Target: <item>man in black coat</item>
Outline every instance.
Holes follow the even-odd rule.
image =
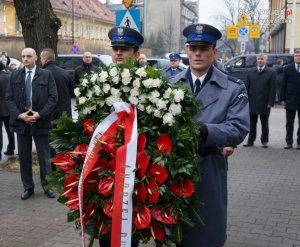
[[[246,147],[253,146],[256,138],[256,127],[259,115],[262,127],[261,141],[263,148],[267,148],[269,139],[269,117],[271,108],[274,104],[276,91],[276,72],[272,69],[266,66],[267,59],[267,55],[262,53],[257,56],[257,67],[253,68],[248,71],[246,80],[245,84],[247,89],[249,99],[250,115],[250,132],[248,138],[248,142],[243,146]]]
[[[298,116],[298,120],[297,143],[297,149],[300,150],[300,91],[300,49],[296,49],[294,55],[294,63],[291,64],[285,67],[282,86],[280,98],[281,104],[285,106],[286,112],[286,144],[285,149],[291,149],[293,144],[293,139],[294,121],[297,110]]]
[[[9,124],[9,113],[5,100],[5,92],[6,88],[9,83],[9,80],[10,76],[5,70],[5,66],[1,61],[0,64],[0,160],[2,159],[2,155],[3,141],[2,126],[4,122],[5,129],[7,133],[8,141],[7,151],[3,153],[7,155],[12,155],[14,154],[15,144],[14,133],[10,131]]]
[[[21,175],[24,191],[21,196],[22,201],[30,198],[34,193],[34,184],[32,176],[32,138],[34,139],[40,167],[40,179],[46,195],[50,198],[55,198],[57,194],[51,189],[44,188],[47,184],[46,175],[51,173],[49,139],[49,134],[52,128],[51,119],[52,113],[56,105],[58,96],[54,79],[51,72],[36,67],[37,54],[32,48],[25,48],[22,52],[22,62],[25,67],[12,73],[9,85],[6,91],[6,101],[10,114],[10,124],[11,130],[17,133],[17,139],[19,154]]]
[[[96,68],[96,66],[92,64],[92,56],[91,52],[86,51],[83,55],[83,64],[75,68],[74,75],[74,80],[75,86],[78,86],[80,84],[80,80],[81,78],[84,74],[88,74],[95,70]]]
[[[54,120],[60,118],[63,112],[66,112],[68,116],[72,117],[71,102],[71,98],[75,97],[72,79],[67,71],[66,71],[55,64],[55,54],[53,50],[49,48],[46,48],[41,51],[40,58],[42,64],[42,68],[47,70],[51,72],[54,78],[56,85],[58,96],[58,101],[56,106],[53,112],[52,117]]]

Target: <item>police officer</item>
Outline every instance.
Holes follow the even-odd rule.
[[[125,27],[114,27],[109,31],[108,36],[111,41],[112,53],[112,59],[114,63],[119,64],[125,64],[128,59],[133,58],[137,60],[138,60],[140,54],[139,50],[139,46],[144,42],[144,39],[142,35],[137,31],[131,28]]]
[[[183,241],[177,246],[186,247],[220,247],[224,245],[226,238],[227,208],[227,161],[225,151],[230,147],[235,147],[243,141],[249,130],[249,105],[245,86],[242,82],[225,74],[214,67],[213,63],[217,54],[216,43],[221,37],[220,31],[214,27],[206,24],[193,24],[186,27],[183,31],[183,35],[187,38],[186,45],[186,50],[189,60],[190,67],[170,80],[173,84],[178,81],[184,82],[202,103],[202,111],[195,117],[200,127],[201,135],[200,137],[202,145],[199,149],[199,155],[202,157],[198,164],[201,170],[202,177],[200,182],[196,188],[196,192],[199,197],[203,199],[205,205],[200,205],[199,209],[205,220],[206,224],[204,227],[191,213],[191,217],[195,223],[194,229],[183,225]]]
[[[139,46],[143,43],[144,39],[142,35],[137,31],[133,29],[126,27],[114,27],[109,31],[108,36],[111,41],[112,53],[112,59],[114,63],[119,64],[123,64],[130,59],[134,59],[138,60],[140,54],[139,51]],[[110,247],[111,243],[110,236],[102,236],[99,240],[100,247]],[[138,247],[138,243],[132,242],[130,247]]]
[[[169,78],[173,78],[174,77],[178,74],[184,70],[184,69],[179,66],[180,64],[181,56],[177,53],[172,53],[169,55],[170,63],[170,67],[166,68],[165,67],[162,71],[162,75]]]

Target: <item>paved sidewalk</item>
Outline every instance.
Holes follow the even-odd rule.
[[[228,240],[225,247],[300,247],[300,150],[284,150],[284,133],[285,111],[279,107],[272,110],[270,122],[270,148],[262,149],[258,140],[256,146],[247,148],[239,146],[229,161],[229,199],[228,222]],[[35,195],[27,201],[19,200],[22,189],[19,173],[8,172],[3,170],[0,173],[0,247],[7,247],[79,247],[81,242],[79,234],[74,231],[73,223],[66,223],[66,208],[55,200],[47,198],[42,191],[38,177],[35,177]],[[146,247],[155,246],[154,244],[148,244]],[[93,247],[99,246],[96,242]]]

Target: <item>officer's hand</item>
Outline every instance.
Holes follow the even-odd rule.
[[[234,148],[232,147],[224,147],[223,150],[223,152],[222,152],[224,156],[229,156],[233,154],[234,150]]]
[[[40,117],[39,113],[35,111],[31,110],[31,111],[33,115],[32,116],[35,120],[35,121],[39,119]]]

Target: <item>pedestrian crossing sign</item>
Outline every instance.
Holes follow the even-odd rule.
[[[116,26],[122,26],[127,27],[140,31],[140,10],[138,9],[131,9],[129,10],[120,10],[116,11]]]

